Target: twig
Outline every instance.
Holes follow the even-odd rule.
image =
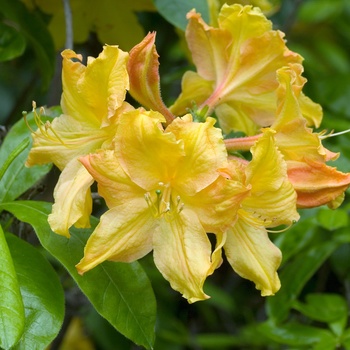
[[[65,18],[66,37],[65,48],[68,49],[73,49],[73,21],[71,8],[69,0],[62,0],[63,2]]]

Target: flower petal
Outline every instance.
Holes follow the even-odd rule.
[[[118,132],[115,139],[115,147],[116,153],[121,165],[124,170],[136,184],[148,191],[154,190],[158,186],[160,182],[166,183],[170,183],[176,175],[178,171],[179,160],[184,157],[183,142],[177,141],[174,134],[167,132],[163,132],[160,123],[165,121],[163,116],[157,112],[148,112],[140,110],[136,110],[132,112],[123,114],[119,119]]]
[[[319,162],[313,162],[308,160],[304,162],[288,161],[288,176],[297,193],[297,205],[301,208],[310,208],[320,206],[325,204],[329,204],[334,206],[334,202],[350,186],[350,173],[342,173],[335,168]],[[341,203],[338,200],[338,207]]]
[[[196,215],[192,212],[188,210],[184,210],[179,214],[173,213],[166,215],[159,219],[159,225],[153,239],[154,251],[154,260],[157,267],[162,274],[170,283],[172,288],[182,293],[189,303],[209,298],[203,291],[203,285],[207,276],[212,272],[211,253],[211,245],[206,233],[200,223]]]
[[[83,166],[74,158],[65,168],[62,172],[54,191],[54,196],[55,202],[52,208],[52,213],[48,216],[48,221],[52,230],[57,233],[70,238],[69,229],[74,224],[78,227],[90,227],[90,216],[92,208],[92,201],[90,191],[90,187],[93,182],[93,178]]]
[[[160,92],[160,83],[158,54],[155,47],[155,32],[148,34],[143,40],[130,51],[130,57],[127,65],[130,81],[130,93],[138,102],[146,108],[161,112],[165,117],[169,123],[174,117],[165,105],[162,100]]]
[[[53,120],[49,128],[42,127],[32,134],[33,140],[33,146],[29,154],[26,164],[29,166],[36,164],[53,163],[61,170],[73,159],[92,152],[101,147],[104,143],[113,138],[116,129],[115,125],[100,129],[88,123],[79,121],[68,115],[63,114]]]
[[[276,118],[276,96],[275,91],[278,86],[276,72],[279,68],[292,63],[301,63],[301,56],[289,50],[286,46],[283,33],[271,29],[272,25],[270,21],[266,19],[260,10],[256,8],[235,4],[230,6],[224,5],[220,12],[218,20],[218,28],[214,28],[207,25],[198,14],[192,11],[188,14],[189,24],[186,32],[186,36],[198,73],[185,74],[182,83],[183,91],[171,109],[176,114],[183,113],[185,108],[191,108],[190,102],[194,100],[200,109],[207,105],[211,113],[214,109],[225,134],[232,130],[241,131],[249,135],[254,135],[258,128],[270,126]],[[305,106],[310,108],[310,101],[303,99]]]
[[[266,129],[262,135],[251,149],[252,157],[252,161],[247,166],[246,170],[247,184],[252,184],[252,192],[258,193],[260,192],[273,191],[277,190],[285,179],[287,166],[281,154],[277,148],[275,143],[274,136],[275,132],[270,129]]]
[[[122,51],[116,46],[104,46],[103,51],[96,59],[89,56],[87,66],[82,65],[82,56],[77,54],[71,50],[66,50],[62,52],[63,62],[62,80],[63,86],[63,93],[61,103],[64,113],[69,114],[77,120],[99,127],[109,123],[109,118],[113,117],[116,111],[122,104],[125,98],[126,91],[129,87],[128,75],[126,65],[128,54]]]
[[[280,282],[278,277],[277,270],[281,262],[282,256],[280,251],[269,239],[266,231],[264,227],[253,227],[240,218],[236,223],[227,233],[226,242],[224,246],[225,254],[234,271],[242,277],[254,282],[257,289],[261,291],[262,296],[274,295],[280,289]]]
[[[152,250],[152,239],[155,221],[154,220],[144,198],[139,198],[129,201],[123,205],[114,207],[101,216],[100,222],[88,240],[84,250],[84,256],[76,266],[79,273],[82,274],[90,270],[99,264],[107,260],[122,262],[131,262],[141,258]]]
[[[114,151],[110,150],[101,150],[93,154],[88,155],[79,159],[91,175],[98,183],[99,194],[104,198],[109,208],[115,207],[127,202],[136,198],[144,198],[145,191],[130,180],[129,176],[124,171],[120,165]]]
[[[218,169],[226,166],[227,160],[227,154],[220,129],[214,127],[215,119],[208,117],[205,123],[199,123],[193,122],[191,115],[187,115],[182,118],[177,118],[167,127],[166,132],[170,132],[174,134],[177,140],[183,140],[184,150],[186,155],[178,166],[178,170],[173,185],[181,193],[185,193],[189,195],[195,194],[215,181],[219,174]]]
[[[209,186],[192,196],[181,198],[185,204],[185,207],[195,211],[201,223],[207,232],[217,233],[224,229],[235,221],[238,210],[241,206],[243,199],[250,194],[250,189],[245,186],[243,182],[230,180],[223,176],[219,176],[218,179]]]

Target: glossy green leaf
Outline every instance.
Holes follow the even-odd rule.
[[[25,49],[26,43],[23,36],[13,27],[6,24],[0,22],[0,61],[5,61],[10,60],[22,55]]]
[[[308,294],[305,299],[305,303],[303,303],[298,301],[293,304],[293,307],[302,313],[306,316],[312,319],[317,321],[329,323],[341,318],[347,317],[348,311],[346,300],[342,296],[335,294],[317,293],[312,294]]]
[[[6,20],[12,23],[17,28],[19,32],[26,40],[28,44],[33,48],[37,63],[38,68],[41,72],[45,87],[49,84],[53,75],[55,66],[55,52],[52,39],[45,24],[39,16],[34,13],[29,12],[24,4],[20,1],[4,0],[0,0],[0,12],[5,16]]]
[[[348,224],[348,215],[346,211],[342,209],[333,210],[324,208],[322,208],[318,213],[317,217],[319,225],[326,229],[330,231],[333,231],[343,227],[346,227]]]
[[[17,201],[15,202],[1,204],[0,208],[9,211],[19,219],[32,225],[43,247],[62,263],[91,302],[97,311],[113,325],[117,330],[137,344],[144,346],[148,349],[152,348],[154,340],[154,329],[156,314],[156,303],[152,288],[147,276],[139,263],[122,263],[104,262],[92,270],[81,276],[77,273],[75,266],[83,256],[83,249],[92,229],[71,229],[71,239],[55,234],[51,231],[47,221],[48,215],[51,211],[51,205],[45,202],[25,201]],[[93,225],[97,225],[97,220],[92,218]]]
[[[19,340],[24,330],[25,320],[24,308],[16,272],[13,263],[13,261],[2,229],[0,225],[0,348],[6,350],[12,348]]]
[[[330,255],[333,253],[340,243],[336,241],[328,241],[328,242],[317,244],[304,252],[298,254],[297,258],[286,265],[280,274],[281,288],[276,294],[276,295],[267,299],[267,311],[269,316],[276,322],[281,322],[286,318],[293,303],[299,295],[302,289],[307,282]]]
[[[25,164],[31,145],[31,137],[29,128],[22,117],[10,130],[6,136],[3,143],[0,148],[0,202],[11,201],[17,198],[40,180],[51,168],[51,164],[27,168]],[[37,127],[33,118],[33,113],[29,113],[27,117],[28,122],[31,128],[35,130]],[[46,112],[49,116],[54,113],[47,109]]]
[[[344,345],[345,349],[348,350],[350,349],[350,328],[347,328],[342,337],[342,345]]]
[[[297,301],[293,304],[293,308],[294,308],[306,316],[314,320],[322,322],[328,323],[336,335],[341,335],[346,325],[348,317],[348,308],[346,300],[341,296],[336,294],[332,294],[320,293],[318,294],[308,294],[306,297],[306,302],[304,303]]]
[[[305,218],[305,211],[301,214],[301,218],[299,222],[282,234],[278,234],[274,242],[280,249],[283,253],[283,257],[282,266],[287,262],[294,256],[311,245],[315,243],[315,240],[317,240],[318,232],[315,219],[313,216],[316,215],[315,210],[309,210],[308,214],[314,214],[310,217]]]
[[[327,330],[306,325],[297,323],[290,323],[282,325],[276,325],[269,322],[264,322],[259,327],[259,331],[274,341],[279,343],[288,345],[293,346],[305,346],[316,345],[321,343],[325,346],[324,349],[330,350],[335,348],[337,342],[335,338],[332,333]],[[322,349],[322,347],[318,347],[318,349]],[[312,349],[316,349],[313,346]],[[311,347],[307,347],[308,349]]]
[[[19,342],[13,349],[16,350],[37,349],[35,348],[45,349],[57,335],[61,328],[64,316],[64,309],[65,305],[64,294],[60,281],[56,273],[50,264],[38,250],[26,242],[18,238],[12,234],[7,234],[6,238],[13,260],[15,270],[17,274],[19,284],[25,311],[25,323],[24,332]]]
[[[180,29],[185,30],[187,26],[187,22],[186,15],[190,10],[194,9],[201,14],[204,21],[209,22],[209,12],[207,0],[193,0],[189,1],[185,0],[154,0],[154,4],[161,15],[169,22]]]

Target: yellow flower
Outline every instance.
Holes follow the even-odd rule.
[[[242,181],[250,192],[241,201],[241,207],[238,211],[238,218],[227,231],[224,246],[226,256],[233,269],[242,277],[253,281],[263,296],[276,294],[280,287],[280,283],[277,272],[281,259],[281,251],[269,240],[267,228],[272,228],[281,225],[290,225],[299,218],[296,208],[296,194],[287,176],[287,166],[275,143],[273,130],[266,129],[251,150],[252,158],[250,162],[235,160],[231,160],[231,180]]]
[[[49,222],[53,231],[59,234],[69,237],[69,228],[74,224],[78,227],[88,227],[91,208],[90,186],[93,182],[93,178],[79,162],[77,158],[101,148],[109,148],[115,133],[118,116],[124,112],[133,108],[124,101],[128,82],[126,63],[129,54],[122,51],[115,46],[105,46],[98,58],[88,57],[87,66],[83,65],[81,56],[70,50],[63,51],[63,69],[62,73],[63,91],[61,102],[63,114],[49,123],[44,124],[38,119],[38,130],[33,133],[33,145],[26,163],[28,166],[52,162],[62,171],[54,192],[55,202],[52,213],[49,217]]]
[[[194,102],[200,110],[207,107],[209,115],[214,111],[225,134],[232,130],[241,131],[248,135],[253,135],[262,127],[270,126],[276,118],[276,96],[275,91],[279,84],[276,78],[276,70],[291,63],[301,63],[301,56],[289,50],[286,46],[283,32],[272,30],[272,23],[266,19],[260,10],[251,6],[244,6],[235,4],[230,6],[226,5],[222,7],[218,17],[218,27],[212,27],[206,24],[198,13],[191,11],[188,15],[189,22],[186,32],[186,39],[198,72],[185,72],[182,82],[182,93],[170,109],[175,115],[185,114],[187,108],[193,108]],[[310,125],[319,125],[321,117],[321,108],[301,93],[298,98],[302,106],[302,112]]]
[[[292,64],[277,70],[277,77],[280,85],[276,90],[277,105],[276,114],[276,119],[270,128],[275,131],[274,137],[278,148],[286,161],[288,177],[297,193],[297,206],[301,208],[311,208],[326,204],[333,209],[341,204],[344,197],[344,192],[350,184],[350,174],[340,172],[335,168],[327,165],[328,161],[337,159],[339,155],[328,150],[322,145],[322,139],[329,137],[323,133],[314,133],[312,129],[307,126],[307,121],[302,114],[302,102],[299,98],[305,81],[301,76],[302,67],[298,64]],[[260,138],[261,134],[248,137],[226,139],[225,143],[228,150],[248,150]]]
[[[292,65],[289,67],[284,67],[278,71],[278,78],[280,85],[277,91],[279,104],[277,113],[278,117],[271,127],[276,131],[275,138],[279,149],[284,156],[288,167],[288,175],[298,195],[297,203],[300,208],[308,208],[315,207],[326,204],[332,208],[339,206],[343,200],[344,192],[348,187],[350,183],[350,174],[340,172],[336,168],[326,165],[327,161],[337,159],[339,155],[324,148],[321,142],[323,138],[328,137],[318,133],[313,133],[313,130],[307,127],[307,123],[301,112],[301,107],[297,98],[303,85],[299,81],[300,66],[296,65]]]
[[[180,292],[190,303],[208,298],[202,289],[206,278],[221,262],[221,248],[218,244],[213,253],[206,231],[210,229],[218,231],[227,224],[227,208],[231,208],[236,196],[240,197],[247,190],[238,183],[226,180],[220,173],[220,169],[227,165],[227,156],[220,130],[213,127],[215,120],[209,117],[205,123],[194,123],[190,115],[175,119],[164,131],[161,125],[166,120],[160,113],[136,110],[120,116],[115,142],[115,150],[102,150],[79,159],[98,183],[100,193],[105,199],[109,209],[101,218],[100,222],[86,244],[84,256],[77,266],[78,271],[82,274],[106,260],[128,262],[141,258],[153,249],[155,264],[174,289]]]

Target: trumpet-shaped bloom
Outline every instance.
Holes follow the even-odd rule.
[[[225,253],[230,264],[239,275],[253,281],[263,296],[276,294],[280,287],[280,283],[277,272],[281,259],[281,252],[269,239],[266,227],[275,227],[279,225],[290,225],[299,218],[296,208],[296,194],[287,176],[287,166],[275,143],[273,130],[267,129],[252,148],[252,160],[248,163],[232,159],[230,175],[231,179],[242,182],[250,192],[242,199],[238,213],[238,218],[227,231],[224,246]]]
[[[115,46],[105,46],[98,58],[89,57],[86,67],[82,62],[82,57],[71,50],[66,50],[62,52],[63,62],[62,78],[63,90],[61,101],[63,114],[49,123],[38,122],[39,129],[33,133],[33,145],[26,164],[31,165],[52,162],[62,171],[54,192],[55,203],[49,220],[52,230],[59,234],[69,237],[69,227],[74,224],[78,227],[88,227],[91,208],[90,186],[93,182],[93,178],[76,158],[102,148],[106,148],[110,146],[116,130],[116,121],[119,115],[133,108],[124,101],[125,95],[129,85],[126,64],[128,55]]]
[[[218,27],[212,27],[206,24],[198,13],[191,11],[188,15],[189,22],[186,32],[186,39],[198,72],[186,72],[182,81],[182,93],[170,109],[176,115],[184,114],[188,108],[192,108],[194,103],[201,109],[207,106],[209,110],[209,114],[214,111],[220,121],[220,125],[226,134],[232,130],[241,131],[248,135],[253,135],[262,127],[270,126],[274,122],[276,115],[276,96],[275,91],[279,84],[276,78],[276,70],[291,63],[301,63],[302,57],[286,48],[283,32],[272,30],[272,25],[257,8],[235,4],[230,6],[224,4],[218,16]],[[322,116],[320,107],[300,92],[298,98],[302,107],[302,112],[309,124],[318,126]]]
[[[154,260],[157,267],[175,290],[179,291],[191,302],[208,298],[203,291],[203,285],[206,278],[221,262],[220,245],[213,252],[206,232],[208,228],[218,231],[227,224],[227,208],[232,208],[235,196],[239,197],[247,190],[237,182],[229,182],[220,173],[220,169],[226,166],[227,156],[220,130],[213,127],[215,120],[209,117],[205,123],[194,123],[190,115],[175,119],[164,131],[160,123],[166,121],[160,113],[135,110],[120,117],[115,141],[115,150],[102,150],[79,159],[98,183],[99,192],[105,199],[109,209],[101,218],[100,222],[86,244],[84,256],[77,266],[78,271],[82,274],[106,260],[129,262],[141,258],[153,249]]]
[[[350,183],[350,174],[341,172],[325,163],[331,160],[335,160],[339,155],[326,149],[322,144],[323,133],[314,133],[312,129],[307,126],[307,121],[302,115],[299,97],[305,81],[300,75],[302,68],[299,64],[294,64],[282,68],[277,71],[278,80],[280,85],[276,91],[278,104],[276,118],[270,129],[275,131],[274,137],[278,148],[283,155],[287,165],[288,177],[297,193],[297,206],[303,208],[309,208],[327,204],[330,208],[335,208],[341,204],[344,194]],[[261,135],[225,140],[226,145],[229,150],[249,150]]]
[[[301,112],[301,108],[297,97],[300,92],[302,86],[298,80],[300,69],[297,64],[293,66],[281,68],[278,72],[278,79],[280,83],[280,87],[277,91],[279,104],[277,112],[278,116],[271,128],[276,131],[275,138],[279,149],[284,156],[288,167],[288,175],[298,195],[297,203],[299,207],[306,208],[314,207],[326,204],[333,208],[337,207],[341,204],[344,192],[350,184],[350,174],[340,172],[336,168],[326,165],[327,161],[336,159],[339,155],[324,148],[321,142],[322,135],[315,133],[311,129],[307,127],[307,123]]]

